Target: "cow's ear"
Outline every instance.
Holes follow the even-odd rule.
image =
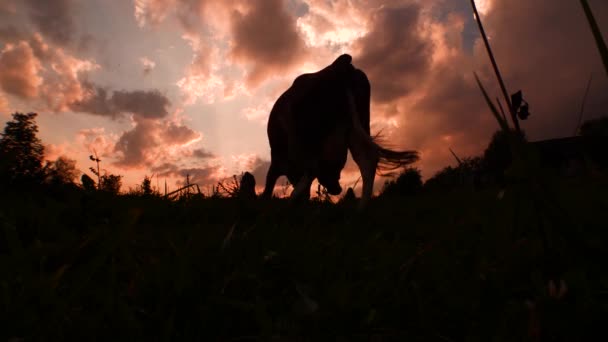
[[[340,56],[339,56],[334,63],[335,64],[343,64],[347,65],[351,64],[352,60],[352,56],[351,56],[348,54],[344,54]]]

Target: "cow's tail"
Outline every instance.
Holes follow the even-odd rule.
[[[378,161],[377,172],[380,175],[387,175],[391,172],[409,165],[419,160],[419,155],[417,151],[412,150],[398,151],[387,148],[380,145],[380,138],[377,136],[371,139],[375,149],[378,151],[379,163]]]
[[[360,141],[365,145],[367,150],[371,152],[377,157],[378,163],[376,169],[376,173],[380,175],[388,175],[393,171],[407,166],[419,160],[419,155],[417,151],[410,150],[404,151],[397,151],[381,146],[382,139],[380,135],[370,136],[363,128],[357,111],[352,93],[348,92],[348,96],[352,122],[354,131],[357,138]]]

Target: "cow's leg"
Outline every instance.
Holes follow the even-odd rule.
[[[310,188],[314,179],[310,176],[307,171],[300,179],[297,184],[295,184],[293,192],[291,193],[290,200],[292,202],[296,202],[301,200],[306,202],[310,197]]]
[[[363,185],[362,195],[360,205],[361,208],[366,206],[368,202],[371,198],[373,193],[373,188],[376,170],[378,164],[379,158],[377,151],[369,145],[363,142],[353,133],[350,140],[350,150],[353,158],[359,168],[362,177]]]
[[[360,208],[365,207],[372,196],[373,192],[373,188],[376,170],[380,157],[378,148],[369,135],[362,126],[360,120],[352,93],[348,90],[347,97],[348,109],[350,113],[352,126],[349,136],[349,149],[354,159],[360,170],[363,182],[363,187],[362,196],[360,204]]]
[[[261,198],[268,199],[272,198],[273,193],[276,182],[281,173],[280,169],[276,161],[271,161],[271,162],[266,178],[265,188]]]

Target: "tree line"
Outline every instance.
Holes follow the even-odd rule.
[[[45,160],[44,146],[37,135],[38,129],[36,122],[37,113],[29,113],[25,114],[16,112],[0,134],[0,189],[9,190],[30,189],[41,186],[58,186],[79,188],[88,191],[100,191],[119,195],[122,185],[122,176],[109,173],[100,168],[101,159],[95,154],[89,157],[96,166],[88,168],[97,180],[76,169],[76,161],[62,155],[53,161]],[[476,188],[491,185],[505,185],[505,172],[511,164],[511,154],[507,134],[503,131],[497,131],[481,156],[461,158],[454,154],[457,163],[456,167],[448,166],[423,183],[419,168],[407,168],[394,179],[386,182],[380,195],[385,197],[415,195],[424,190],[446,190],[465,185],[470,185]],[[608,164],[608,153],[601,147],[608,136],[608,117],[585,121],[579,131],[579,136],[593,143],[585,145],[586,152],[598,167],[605,168]],[[239,181],[235,178],[234,184],[219,182],[217,188],[214,187],[214,195],[224,195],[231,198],[231,193],[238,193]],[[161,195],[152,187],[150,177],[146,176],[136,190],[131,190],[130,194]],[[518,138],[526,142],[525,133],[519,133]],[[230,187],[233,191],[221,192],[226,186]],[[76,183],[80,175],[80,184]]]

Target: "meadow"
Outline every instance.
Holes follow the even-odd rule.
[[[606,334],[604,327],[608,314],[607,229],[608,216],[607,177],[551,178],[554,207],[533,200],[524,184],[511,184],[501,196],[500,189],[461,187],[445,191],[424,191],[414,196],[375,198],[365,211],[357,211],[355,202],[332,203],[316,201],[294,207],[287,200],[248,201],[231,198],[195,198],[174,202],[156,196],[114,195],[63,187],[1,195],[0,203],[0,270],[0,340],[195,340],[226,341],[266,340],[289,341],[349,340],[372,341],[490,341],[533,340],[541,333],[544,340],[589,340],[592,333]]]

